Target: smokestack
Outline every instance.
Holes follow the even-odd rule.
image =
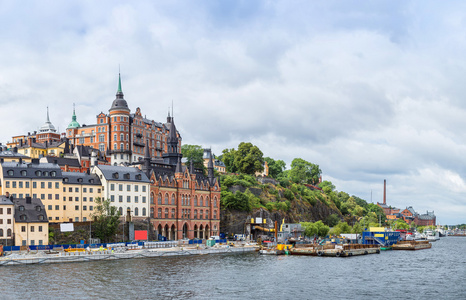
[[[384,189],[383,200],[383,204],[386,205],[386,181],[384,178]]]

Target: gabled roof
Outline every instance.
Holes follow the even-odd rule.
[[[12,200],[15,206],[15,223],[24,223],[39,222],[48,223],[47,214],[45,208],[40,199],[36,198],[31,198],[30,204],[25,198],[17,198]],[[20,209],[24,206],[24,210]],[[25,220],[24,217],[21,216],[25,216]]]
[[[63,183],[66,184],[96,185],[100,186],[101,184],[100,178],[95,174],[90,174],[78,172],[62,172],[63,179]]]
[[[11,205],[15,204],[10,200],[11,199],[5,196],[0,196],[0,205]]]
[[[75,167],[80,168],[81,166],[77,158],[71,158],[55,157],[45,156],[40,159],[41,162],[52,163],[52,164],[56,161],[59,166],[64,166],[68,165],[70,167]]]
[[[144,172],[137,168],[132,167],[116,166],[103,165],[99,165],[94,168],[98,168],[102,173],[106,180],[119,181],[128,181],[145,182],[149,183],[150,181]]]
[[[38,178],[51,179],[62,178],[62,173],[60,168],[58,164],[44,163],[37,164],[35,163],[22,163],[20,164],[16,162],[5,162],[0,165],[3,169],[3,174],[4,178]]]
[[[17,152],[9,150],[5,151],[0,151],[0,158],[31,158],[27,156]]]

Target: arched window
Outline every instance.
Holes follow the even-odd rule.
[[[194,200],[194,206],[198,206],[198,200],[197,195],[195,195]]]
[[[210,211],[206,210],[205,215],[205,219],[209,219],[209,212]]]
[[[162,204],[162,196],[160,192],[158,195],[158,204]]]
[[[169,216],[169,209],[167,208],[165,208],[165,218],[168,218]]]
[[[120,135],[120,141],[123,141],[124,140],[124,136],[122,132]]]
[[[154,195],[152,192],[150,195],[150,204],[154,204]]]
[[[197,210],[194,210],[194,219],[197,219]]]
[[[213,219],[217,219],[217,212],[218,211],[214,210]]]
[[[200,204],[198,205],[202,207],[203,205],[203,198],[201,195],[200,200]]]
[[[150,209],[150,217],[151,215],[154,219],[156,216],[154,214],[154,209],[152,206]]]
[[[190,205],[190,195],[188,195],[187,200],[187,205]]]
[[[124,146],[123,143],[120,143],[120,149],[123,150],[124,150]]]
[[[139,210],[138,212],[138,208],[137,206],[134,210],[134,215],[137,216],[138,216]]]
[[[171,218],[175,218],[175,209],[172,209],[171,212]]]
[[[214,201],[213,204],[216,209],[217,207],[217,197],[214,197]]]
[[[114,134],[114,141],[118,140],[117,139],[117,134]]]
[[[181,195],[182,200],[182,204],[183,206],[186,205],[185,202],[185,196],[183,195]]]
[[[7,229],[7,237],[11,237],[12,235],[12,230],[11,229]]]
[[[171,204],[174,205],[176,204],[176,199],[175,194],[172,194],[172,199]]]
[[[199,218],[202,219],[203,219],[203,210],[200,210]]]
[[[165,195],[165,205],[168,205],[169,203],[169,197],[167,193]]]
[[[160,208],[158,208],[158,216],[156,217],[161,218],[162,218],[162,209]]]
[[[209,198],[207,195],[205,202],[205,206],[209,206]]]
[[[3,229],[0,229],[0,237],[3,237],[4,236],[4,232]]]
[[[114,150],[117,150],[117,145],[118,144],[114,143]]]

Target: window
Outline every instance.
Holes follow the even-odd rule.
[[[197,219],[197,210],[194,210],[194,219]]]
[[[25,184],[25,188],[29,188],[30,186],[29,182],[26,181]]]
[[[3,208],[0,208],[0,214],[3,214]]]
[[[137,206],[134,210],[134,215],[137,216],[138,216],[139,211]]]
[[[52,194],[48,194],[48,200],[52,200]]]
[[[69,192],[72,192],[72,187],[69,187]]]
[[[200,210],[199,218],[202,219],[203,219],[203,210]]]
[[[35,245],[35,241],[34,240],[30,240],[30,245]]]
[[[39,240],[38,243],[39,241],[39,245],[43,245],[43,240]]]
[[[83,189],[83,193],[87,193],[87,188],[84,187]]]
[[[21,226],[21,230],[22,232],[26,232],[26,226]]]
[[[33,184],[33,188],[37,188],[37,182],[34,181]],[[7,181],[7,183],[8,183],[8,182]]]
[[[59,200],[59,194],[55,194],[55,200]]]
[[[131,185],[127,185],[127,191],[131,191]]]
[[[75,197],[75,201],[79,201],[79,197]]]
[[[93,202],[93,197],[89,197],[89,202]]]
[[[93,211],[93,206],[89,206],[89,210],[92,211]]]
[[[16,181],[12,181],[12,188],[16,188]]]
[[[26,240],[22,240],[22,246],[27,246],[27,241]]]
[[[135,185],[134,187],[134,191],[137,192],[138,192],[138,185]]]
[[[142,211],[142,216],[146,216],[146,208],[143,208]]]
[[[59,210],[59,205],[55,205],[55,210]]]
[[[127,196],[127,203],[130,203],[131,201],[131,196]]]
[[[113,184],[110,185],[110,190],[113,191],[115,190],[115,185]]]
[[[162,196],[159,192],[158,197],[158,202],[156,203],[161,204],[162,204]]]
[[[41,200],[45,200],[45,194],[41,194],[41,198],[40,196]]]
[[[12,222],[12,220],[11,219],[7,219],[7,224],[11,224]]]
[[[72,197],[69,197],[69,200],[70,202],[74,200],[73,199]]]
[[[123,185],[121,184],[119,184],[119,191],[123,191]]]
[[[23,188],[23,182],[21,181],[18,182],[18,187],[21,188]]]
[[[165,218],[168,218],[169,216],[169,212],[168,208],[165,208]]]
[[[87,210],[87,206],[84,205],[83,207],[83,211],[86,211]]]
[[[172,199],[171,204],[174,205],[176,204],[176,199],[175,194],[172,194]]]
[[[7,237],[11,237],[12,233],[12,230],[11,229],[7,229]]]
[[[3,229],[0,229],[0,237],[3,237],[4,235]]]
[[[63,210],[66,210],[66,205],[63,205]]]
[[[35,227],[33,226],[30,227],[30,232],[34,232],[35,231]]]
[[[89,192],[92,193],[93,193],[93,188],[89,188]]]
[[[123,202],[123,196],[121,195],[119,195],[119,202]]]
[[[146,203],[146,196],[142,196],[142,203]]]
[[[99,142],[104,142],[105,140],[105,136],[106,135],[102,134],[100,135],[99,136]],[[102,122],[102,119],[101,120]]]
[[[43,231],[43,227],[42,226],[38,226],[38,231],[41,232]]]
[[[79,206],[77,204],[75,207],[76,212],[77,211],[79,210]]]
[[[25,209],[23,205],[19,206],[19,211],[24,211]]]
[[[205,213],[205,218],[206,220],[209,219],[209,212],[207,209]]]
[[[217,219],[217,212],[218,211],[214,210],[213,219]]]
[[[53,205],[52,207],[52,205],[48,205],[48,210],[52,210]]]
[[[134,199],[135,203],[138,203],[138,196],[136,196],[134,197],[135,201]]]
[[[146,192],[146,186],[142,186],[142,192]]]
[[[110,196],[111,202],[114,202],[115,200],[115,196],[113,195]]]
[[[45,187],[45,182],[41,182],[41,189],[44,189]]]
[[[79,188],[77,186],[75,189],[76,194],[77,193],[79,192]]]
[[[83,202],[87,202],[87,197],[83,197]]]
[[[168,205],[169,203],[169,198],[168,194],[165,194],[165,205]]]
[[[175,218],[175,209],[172,209],[171,212],[171,218]]]
[[[51,189],[52,187],[52,182],[48,182],[48,188]]]

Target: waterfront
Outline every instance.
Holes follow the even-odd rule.
[[[463,255],[466,251],[466,237],[448,237],[434,243],[431,249],[416,251],[390,251],[375,255],[370,255],[348,258],[336,258],[289,256],[260,256],[255,253],[234,255],[207,255],[184,257],[165,257],[145,259],[42,265],[35,265],[4,267],[1,270],[3,279],[1,285],[2,299],[32,298],[39,299],[113,299],[117,298],[128,299],[252,299],[322,299],[326,298],[339,299],[461,299],[466,297],[466,292],[463,284],[466,277],[466,261]]]

